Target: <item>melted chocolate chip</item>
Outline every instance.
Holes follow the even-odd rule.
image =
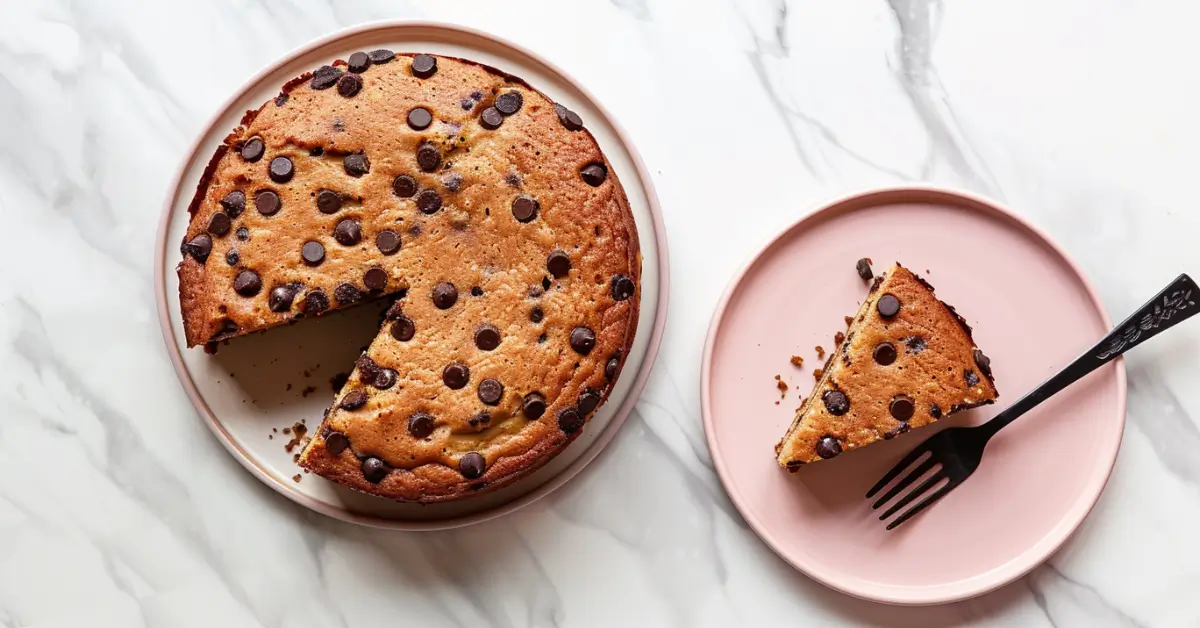
[[[477,427],[488,424],[491,420],[491,414],[485,411],[481,411],[468,420],[468,424],[472,427]]]
[[[421,144],[416,153],[416,157],[418,165],[423,172],[435,172],[442,163],[442,156],[440,151],[433,144],[427,143]]]
[[[443,310],[448,309],[456,303],[458,296],[457,288],[452,284],[448,282],[441,282],[435,286],[432,292],[432,300],[436,307]]]
[[[213,214],[207,227],[207,232],[217,237],[225,236],[231,230],[232,222],[228,215],[222,212],[218,212]]]
[[[876,346],[873,352],[874,359],[878,364],[886,366],[894,363],[898,355],[894,345],[886,342]]]
[[[462,175],[456,172],[451,172],[442,176],[441,180],[444,188],[450,192],[458,192],[461,188],[463,180]]]
[[[480,123],[482,127],[489,130],[493,130],[499,127],[503,123],[504,117],[495,107],[488,107],[481,112],[480,117]]]
[[[236,236],[239,241],[247,241],[249,238],[249,232],[247,228],[243,226],[238,228],[235,232]]]
[[[265,153],[265,143],[259,138],[255,137],[247,141],[242,147],[240,153],[243,160],[250,162],[256,162],[260,160]]]
[[[339,193],[329,190],[323,190],[318,193],[316,201],[318,209],[322,214],[333,214],[338,212],[343,206],[343,199]]]
[[[417,206],[420,211],[425,214],[433,214],[440,210],[443,204],[442,198],[436,190],[426,189],[421,192],[417,197]]]
[[[824,459],[830,459],[842,453],[842,447],[839,441],[835,438],[831,436],[824,436],[817,443],[815,450],[818,456]]]
[[[335,240],[339,243],[345,246],[352,246],[358,244],[361,240],[362,235],[360,222],[355,219],[344,219],[337,224],[334,231]]]
[[[991,378],[992,375],[990,359],[980,349],[974,349],[973,356],[975,362],[979,369],[986,377]]]
[[[557,415],[558,425],[561,431],[568,434],[576,432],[584,425],[585,417],[574,407],[566,407],[559,411]]]
[[[388,278],[387,272],[378,267],[373,267],[364,272],[364,286],[370,291],[375,292],[383,291],[386,287]]]
[[[579,395],[577,402],[579,411],[585,415],[591,414],[598,406],[601,400],[602,396],[599,390],[588,388]]]
[[[544,318],[544,312],[541,307],[535,306],[530,312],[530,321],[534,323],[540,323]]]
[[[255,205],[257,210],[261,215],[269,217],[278,213],[281,208],[281,200],[277,193],[271,190],[262,190],[255,194]]]
[[[318,289],[307,294],[303,302],[302,308],[305,314],[315,316],[322,314],[330,308],[330,302],[328,297],[323,291]]]
[[[355,410],[364,406],[368,399],[368,395],[365,389],[359,389],[351,390],[343,396],[339,404],[340,408],[346,410]]]
[[[290,98],[287,93],[282,92],[277,95],[274,101],[277,107],[283,107]]]
[[[569,344],[574,351],[582,355],[588,355],[594,347],[596,342],[596,338],[595,334],[590,328],[580,326],[573,329],[570,335]]]
[[[340,69],[329,65],[325,65],[314,71],[311,82],[312,89],[317,90],[323,90],[334,86],[343,73]]]
[[[866,258],[860,258],[856,264],[856,269],[859,276],[864,280],[871,280],[873,277],[873,273],[871,268],[870,261]]]
[[[356,303],[362,300],[362,294],[360,290],[352,284],[346,283],[341,283],[334,289],[334,296],[339,305],[347,305]]]
[[[475,333],[474,338],[476,346],[480,349],[485,351],[489,351],[493,350],[499,346],[501,339],[500,331],[495,327],[490,325],[486,325],[479,328]]]
[[[296,294],[296,290],[291,285],[279,285],[271,289],[268,298],[268,306],[270,310],[277,313],[286,312],[291,309]]]
[[[302,258],[305,263],[311,266],[319,265],[323,262],[325,255],[325,251],[323,245],[315,241],[308,241],[302,246],[301,253]]]
[[[520,195],[513,200],[511,207],[512,214],[519,222],[526,223],[531,221],[537,217],[540,205],[536,200],[527,195]]]
[[[885,294],[877,301],[877,309],[880,315],[885,318],[890,318],[896,316],[900,309],[901,304],[898,298],[891,294]]]
[[[849,410],[850,404],[848,398],[843,392],[836,390],[828,390],[822,396],[822,400],[828,412],[833,415],[838,416],[846,414]]]
[[[420,439],[424,439],[430,436],[435,428],[435,419],[430,415],[423,412],[419,412],[410,416],[407,422],[407,428],[410,434],[415,438]]]
[[[349,442],[346,436],[341,432],[334,431],[325,436],[325,446],[327,451],[334,455],[338,455],[348,448]]]
[[[577,131],[583,129],[583,122],[579,115],[563,106],[555,103],[555,112],[561,124],[570,131]]]
[[[252,297],[258,294],[261,289],[261,280],[259,276],[255,271],[249,270],[243,270],[235,277],[234,284],[234,290],[240,295],[244,297]]]
[[[509,91],[498,96],[495,101],[495,107],[499,112],[505,116],[511,116],[519,111],[523,103],[523,98],[519,92],[513,91]]]
[[[479,383],[477,390],[477,394],[479,398],[484,404],[493,406],[498,405],[503,395],[503,385],[497,380],[493,378],[486,378]]]
[[[404,342],[411,340],[415,334],[415,324],[412,319],[402,315],[398,318],[396,318],[391,327],[391,334],[396,340]]]
[[[549,277],[544,277],[542,281],[542,286],[543,290],[549,290],[551,286],[551,281]]]
[[[240,257],[238,251],[234,249],[230,249],[226,254],[225,259],[226,263],[230,266],[235,266],[239,263]]]
[[[907,351],[913,354],[918,354],[925,350],[927,343],[922,337],[916,336],[912,336],[904,339],[905,344],[907,348]]]
[[[384,64],[391,61],[396,57],[392,51],[385,49],[377,49],[367,53],[368,57],[373,64]]]
[[[423,107],[416,107],[408,112],[407,117],[407,122],[410,128],[419,131],[424,130],[430,126],[433,120],[431,112],[427,109]]]
[[[605,165],[601,163],[592,163],[583,167],[580,171],[580,175],[584,182],[591,186],[596,187],[600,186],[606,179],[607,175],[607,169]]]
[[[360,177],[370,171],[370,162],[366,155],[359,153],[353,153],[345,156],[343,160],[344,171],[349,175],[355,177]]]
[[[375,361],[367,355],[363,353],[355,362],[355,367],[358,372],[360,380],[365,383],[373,381],[379,373],[381,369]]]
[[[883,438],[886,440],[890,440],[909,431],[910,427],[907,422],[901,422],[899,425],[885,432]]]
[[[633,281],[630,277],[623,275],[615,275],[611,281],[611,296],[616,301],[623,301],[629,299],[635,293],[635,285]]]
[[[199,263],[204,264],[211,253],[212,245],[212,237],[203,233],[196,236],[182,245],[181,250],[184,255],[189,255]]]
[[[416,194],[417,190],[417,182],[412,176],[406,175],[399,175],[394,180],[392,186],[393,192],[397,197],[404,198],[410,198]]]
[[[930,405],[929,415],[935,419],[940,419],[943,414],[941,409],[939,405],[935,403]]]
[[[915,407],[912,399],[904,395],[898,395],[892,399],[889,405],[889,412],[893,418],[899,421],[907,421],[913,416]]]
[[[351,72],[360,74],[366,71],[370,66],[372,61],[368,54],[360,51],[351,54],[347,59],[348,69]]]
[[[350,73],[341,76],[337,83],[337,90],[340,95],[347,98],[357,95],[363,86],[363,79],[357,74]]]
[[[384,368],[378,371],[372,381],[372,385],[379,390],[387,390],[396,384],[398,378],[396,370]]]
[[[572,265],[569,257],[563,250],[555,250],[548,255],[547,259],[546,266],[550,273],[556,278],[562,278],[567,277]]]
[[[605,367],[605,378],[610,381],[614,379],[618,373],[620,362],[619,357],[614,356],[607,361]]]
[[[222,199],[220,203],[224,208],[229,217],[236,219],[244,210],[246,206],[246,196],[241,190],[233,190]]]
[[[381,253],[385,255],[392,255],[401,249],[401,239],[399,234],[392,230],[383,230],[377,234],[375,241],[376,246]]]
[[[968,369],[964,369],[964,378],[965,382],[968,387],[974,387],[980,383],[980,379],[978,375],[972,370]]]
[[[437,70],[437,59],[431,55],[423,54],[418,54],[413,59],[411,66],[412,75],[422,79],[426,79],[434,75]]]
[[[293,163],[290,158],[281,156],[272,159],[269,165],[269,175],[271,180],[277,183],[285,183],[291,180],[294,174],[294,168]]]
[[[544,413],[546,409],[546,403],[545,399],[540,393],[532,392],[524,396],[522,403],[522,412],[524,416],[531,420],[535,420],[541,417]]]
[[[459,471],[466,479],[476,479],[480,477],[485,473],[486,467],[486,462],[484,457],[478,452],[470,452],[462,456],[459,462]]]
[[[361,470],[365,479],[370,483],[377,484],[381,482],[390,472],[390,468],[380,459],[376,457],[367,457],[361,464]]]
[[[465,387],[469,380],[470,376],[470,370],[466,365],[458,363],[448,365],[444,368],[442,373],[443,383],[448,387],[456,390]]]

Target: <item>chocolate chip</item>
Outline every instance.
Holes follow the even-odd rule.
[[[973,358],[979,369],[985,376],[990,378],[992,375],[990,360],[980,349],[974,349],[973,354]]]
[[[202,233],[194,237],[189,241],[185,242],[181,248],[183,254],[192,256],[199,263],[204,264],[211,253],[212,245],[212,238],[207,234]]]
[[[542,286],[543,290],[549,290],[551,286],[551,281],[549,277],[544,277],[542,281]]]
[[[364,477],[369,483],[378,484],[388,475],[390,469],[381,459],[374,457],[365,458],[360,466]]]
[[[557,415],[558,425],[563,432],[568,434],[576,432],[584,425],[585,417],[574,407],[566,407],[559,411]]]
[[[563,106],[559,104],[555,104],[555,112],[561,124],[570,131],[577,131],[583,129],[583,122],[579,115]]]
[[[607,169],[605,165],[601,163],[592,163],[583,167],[580,171],[581,178],[590,186],[597,187],[601,185],[606,179],[607,175]]]
[[[405,316],[401,316],[393,322],[391,329],[391,335],[397,340],[406,342],[414,337],[415,333],[415,324],[411,319]]]
[[[877,309],[880,315],[885,318],[890,318],[895,316],[899,311],[901,305],[898,298],[891,294],[885,294],[877,301]]]
[[[249,238],[249,232],[247,228],[243,226],[238,228],[235,233],[236,236],[239,241],[247,241]]]
[[[343,158],[344,171],[349,175],[355,177],[360,177],[369,172],[370,168],[369,160],[364,154],[358,153],[352,153]]]
[[[369,291],[376,292],[384,290],[387,284],[388,276],[387,272],[381,268],[373,267],[364,272],[364,285]]]
[[[838,416],[846,414],[849,410],[850,404],[848,398],[843,392],[836,390],[828,390],[822,396],[822,400],[828,412],[833,415]]]
[[[418,412],[410,416],[407,423],[407,428],[410,434],[415,438],[420,439],[424,439],[431,435],[435,428],[435,420],[431,415],[423,412]]]
[[[485,411],[481,411],[468,420],[468,424],[472,427],[477,427],[488,424],[491,420],[491,414]]]
[[[488,107],[481,112],[480,117],[480,123],[483,128],[491,130],[497,129],[502,124],[504,119],[502,114],[494,107]]]
[[[347,98],[355,96],[361,89],[363,85],[363,79],[357,74],[350,73],[341,76],[337,83],[337,90],[340,95]]]
[[[413,59],[411,66],[411,70],[413,75],[419,78],[426,79],[434,75],[437,70],[437,61],[435,57],[425,54],[418,54]]]
[[[360,290],[352,284],[346,283],[341,283],[334,289],[334,296],[339,305],[347,305],[356,303],[362,300],[362,294]]]
[[[246,204],[246,196],[241,190],[233,190],[222,199],[220,203],[224,208],[230,218],[236,218],[244,211]]]
[[[619,357],[614,356],[607,361],[605,367],[605,378],[610,381],[614,379],[618,373],[620,362]]]
[[[514,172],[508,172],[504,178],[506,183],[516,188],[520,188],[523,182],[521,176]]]
[[[259,138],[255,137],[247,141],[242,147],[240,152],[241,156],[245,161],[252,162],[257,162],[262,158],[265,152],[265,143]]]
[[[433,214],[441,209],[443,202],[441,196],[436,190],[426,189],[421,192],[417,197],[417,206],[420,211],[425,214]]]
[[[340,194],[330,190],[323,190],[318,193],[316,202],[319,212],[326,214],[333,214],[338,212],[343,206],[343,200]]]
[[[456,303],[458,296],[457,288],[452,283],[446,282],[441,282],[436,285],[432,292],[432,300],[436,307],[443,310],[448,309]]]
[[[359,51],[350,55],[347,60],[347,69],[353,73],[360,74],[366,71],[371,64],[371,60],[367,53]]]
[[[442,157],[440,152],[437,147],[429,143],[424,143],[417,149],[416,156],[417,162],[421,170],[425,172],[433,172],[442,164]]]
[[[544,316],[544,312],[541,307],[535,306],[530,312],[530,321],[534,323],[539,323],[543,320]]]
[[[458,363],[454,363],[446,366],[443,370],[442,376],[444,384],[448,387],[455,390],[463,388],[469,382],[470,372],[469,367]]]
[[[366,53],[371,62],[375,64],[384,64],[393,60],[395,56],[392,51],[385,49],[378,49]]]
[[[901,422],[899,425],[885,432],[883,438],[886,440],[890,440],[909,431],[910,427],[907,422]]]
[[[314,146],[309,149],[309,155],[315,157],[321,157],[324,153],[324,148],[321,146]]]
[[[595,334],[590,328],[580,326],[573,329],[570,335],[569,343],[572,349],[576,352],[582,355],[588,355],[594,347],[596,342],[596,338]]]
[[[325,438],[325,446],[327,451],[334,455],[338,455],[344,451],[348,446],[349,442],[346,436],[341,432],[334,431],[328,434]]]
[[[325,65],[314,71],[311,82],[311,87],[315,90],[323,90],[334,86],[343,73],[340,69],[329,65]]]
[[[271,190],[261,190],[255,194],[255,205],[257,210],[261,215],[269,217],[278,213],[281,208],[281,200],[277,193]]]
[[[904,339],[908,352],[915,354],[919,354],[926,348],[927,344],[925,340],[918,336],[912,336]]]
[[[615,275],[611,281],[611,296],[616,301],[623,301],[629,299],[635,293],[635,285],[633,281],[630,277],[623,275]]]
[[[563,278],[568,276],[571,266],[571,262],[569,257],[563,250],[555,250],[548,255],[546,263],[546,267],[555,278]]]
[[[292,286],[286,285],[280,285],[271,289],[268,299],[268,306],[271,311],[279,313],[289,311],[293,303],[295,297],[296,291]]]
[[[460,102],[461,108],[466,111],[470,111],[474,106],[478,102],[470,98],[463,98]]]
[[[482,402],[487,405],[498,405],[503,395],[503,385],[497,380],[493,378],[486,378],[479,383],[477,390],[477,395]]]
[[[366,404],[368,397],[366,390],[361,388],[350,391],[343,396],[339,404],[339,407],[346,410],[355,410],[361,408]]]
[[[451,172],[442,176],[442,186],[448,191],[453,192],[457,192],[461,189],[463,178],[461,174],[455,172]]]
[[[878,364],[886,366],[894,363],[898,355],[894,345],[886,342],[876,346],[873,352],[874,359]]]
[[[302,258],[305,263],[311,266],[319,265],[323,262],[325,255],[324,247],[321,243],[314,241],[309,241],[302,245],[301,254]]]
[[[397,197],[404,198],[410,198],[416,194],[417,190],[417,183],[415,179],[408,175],[399,175],[394,180],[392,186],[393,192]]]
[[[231,228],[232,223],[228,215],[222,212],[213,213],[206,230],[211,234],[220,237],[226,235]]]
[[[495,107],[499,112],[505,116],[513,115],[519,111],[523,103],[523,98],[519,92],[513,91],[509,91],[498,96],[495,101]]]
[[[580,412],[585,415],[591,414],[598,406],[602,397],[600,390],[589,388],[580,394],[577,403]]]
[[[476,346],[482,350],[489,351],[493,350],[499,346],[501,339],[500,331],[495,327],[490,325],[486,325],[479,328],[475,333],[474,338]]]
[[[817,455],[823,459],[830,459],[842,453],[842,447],[839,441],[835,438],[831,436],[824,436],[818,442],[815,448]]]
[[[522,413],[529,419],[534,420],[540,418],[544,413],[546,409],[546,403],[545,398],[539,393],[533,392],[525,395],[522,402]]]
[[[873,277],[873,273],[871,268],[870,261],[866,258],[860,258],[856,264],[856,269],[859,276],[864,280],[871,280]]]
[[[536,200],[527,195],[520,195],[513,200],[511,207],[512,214],[519,222],[526,223],[531,221],[537,217],[540,205]]]
[[[386,390],[395,385],[398,377],[396,371],[392,369],[385,368],[379,370],[373,379],[372,385],[380,390]]]
[[[939,405],[935,403],[930,405],[929,415],[935,419],[940,419],[943,414],[941,409]]]
[[[307,294],[302,305],[302,309],[305,314],[315,316],[322,314],[330,308],[330,302],[328,297],[323,291],[318,289]]]
[[[392,230],[383,230],[377,234],[375,241],[377,247],[380,252],[385,255],[391,255],[397,252],[401,247],[401,239],[398,233]]]
[[[484,474],[486,467],[486,462],[483,456],[477,452],[470,452],[462,456],[459,462],[459,471],[466,479],[476,479],[480,477]]]
[[[234,249],[230,249],[227,253],[225,257],[226,263],[231,266],[237,265],[240,259],[238,251]]]
[[[432,116],[430,111],[423,107],[416,107],[408,112],[407,117],[407,122],[411,129],[421,131],[429,127],[432,122]]]
[[[243,270],[235,277],[234,284],[235,292],[244,297],[251,297],[257,295],[261,289],[261,280],[259,276],[255,271],[249,270]]]
[[[287,157],[281,156],[272,159],[269,165],[269,175],[272,181],[279,183],[286,183],[292,179],[294,172],[294,168],[292,160]]]
[[[915,408],[912,399],[903,395],[898,395],[892,399],[889,405],[889,412],[893,418],[899,421],[907,421],[913,416]]]
[[[968,387],[973,387],[979,384],[980,380],[979,376],[972,370],[968,369],[964,369],[964,378],[965,382]]]
[[[274,102],[278,108],[284,106],[289,99],[289,94],[282,92],[277,95]]]
[[[373,381],[379,373],[381,369],[374,360],[364,353],[354,363],[359,375],[360,381],[367,382]]]
[[[355,219],[344,219],[337,224],[334,231],[335,240],[339,243],[345,246],[352,246],[358,244],[361,240],[362,235],[360,222]]]

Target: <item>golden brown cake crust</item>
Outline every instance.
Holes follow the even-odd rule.
[[[931,423],[957,411],[993,402],[998,396],[991,376],[990,363],[974,344],[969,327],[951,307],[938,300],[929,284],[897,263],[877,281],[855,317],[841,345],[829,357],[822,376],[800,410],[787,434],[776,449],[779,464],[795,472],[802,464],[818,461]],[[898,420],[890,408],[893,401],[902,396],[911,402],[912,414],[907,420]],[[879,302],[887,294],[898,299],[899,311],[892,317],[881,316]],[[847,402],[845,411],[824,402],[826,393],[833,391],[843,394]],[[886,343],[895,351],[893,356],[887,348],[878,360],[875,351]]]
[[[567,112],[517,78],[469,61],[438,56],[433,74],[413,70],[415,55],[403,54],[354,75],[343,60],[289,83],[279,97],[247,115],[214,156],[196,193],[179,269],[181,304],[188,346],[261,330],[386,294],[400,297],[301,458],[301,466],[363,492],[412,501],[443,501],[500,486],[542,465],[578,436],[585,421],[607,397],[634,339],[640,300],[640,250],[631,210],[619,180],[591,135]],[[417,413],[433,417],[433,432],[419,438],[409,431],[409,420]],[[470,370],[464,387],[451,388],[442,376],[451,363]],[[523,399],[533,392],[545,398],[541,418],[526,417]],[[263,213],[255,197],[266,189],[279,196],[280,209]],[[454,284],[453,305],[435,303],[434,293],[442,283]],[[212,244],[206,260],[187,244],[207,232]],[[272,160],[290,158],[291,179],[271,175]],[[386,231],[400,237],[399,251],[391,251],[377,240]],[[358,76],[360,90],[347,97],[337,81]],[[248,160],[242,150],[261,139],[262,158]],[[319,208],[321,192],[333,192],[341,202]],[[412,338],[394,330],[400,318],[413,324]],[[244,194],[244,210],[231,209],[230,193]],[[365,154],[367,166],[356,170],[346,158]],[[409,117],[420,107],[430,112],[429,121]],[[346,403],[347,394],[364,396],[363,404]],[[411,176],[415,194],[396,181]],[[587,329],[593,338],[573,338],[576,329]],[[258,281],[240,281],[246,270],[255,272]],[[485,463],[475,470],[473,453]]]

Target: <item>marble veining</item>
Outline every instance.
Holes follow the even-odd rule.
[[[1194,181],[1200,132],[1200,48],[1194,3],[1109,0],[1035,0],[806,2],[802,0],[455,0],[88,2],[0,2],[0,206],[6,237],[0,253],[0,412],[0,626],[594,626],[867,625],[915,626],[1200,626],[1200,541],[1194,531],[1200,517],[1199,326],[1186,325],[1129,355],[1129,423],[1114,475],[1094,512],[1063,550],[1023,580],[981,598],[934,608],[895,609],[850,599],[811,581],[775,557],[737,515],[714,474],[699,419],[699,360],[710,314],[728,280],[755,247],[818,200],[871,185],[928,180],[998,197],[1053,235],[1083,266],[1118,320],[1179,272],[1200,270]],[[263,64],[312,38],[346,26],[383,18],[430,18],[491,30],[551,58],[585,83],[628,129],[649,165],[665,211],[674,270],[669,325],[655,372],[633,417],[604,454],[566,487],[516,514],[466,529],[423,534],[386,532],[333,521],[293,505],[248,475],[209,434],[184,397],[161,344],[152,301],[152,249],[162,200],[175,167],[211,112]]]

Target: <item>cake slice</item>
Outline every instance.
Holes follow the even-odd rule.
[[[778,464],[794,472],[806,463],[819,461],[929,424],[958,411],[992,403],[998,397],[988,359],[974,344],[969,326],[955,310],[935,297],[933,286],[898,263],[877,278],[836,351],[831,353],[813,390],[797,412],[796,418],[776,449]]]

